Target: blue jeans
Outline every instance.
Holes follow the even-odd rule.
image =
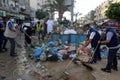
[[[10,55],[14,55],[15,53],[15,39],[13,38],[8,38],[7,36],[8,41],[9,39],[10,45]]]

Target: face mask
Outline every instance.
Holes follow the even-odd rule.
[[[12,19],[11,18],[11,22],[14,22],[16,20]]]
[[[3,23],[3,20],[0,20],[0,23]]]
[[[107,31],[105,30],[107,29],[102,29],[103,32]]]
[[[91,28],[94,28],[94,25],[91,25]]]

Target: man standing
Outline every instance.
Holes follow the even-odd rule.
[[[15,39],[17,32],[13,23],[15,22],[14,17],[10,16],[12,17],[7,18],[10,20],[7,21],[5,33],[4,34],[6,38],[7,36],[7,38],[10,42],[11,45],[10,50],[10,56],[13,57],[17,56],[15,52]]]
[[[96,29],[90,27],[90,24],[87,24],[83,26],[83,30],[88,31],[88,38],[84,46],[83,46],[83,48],[87,47],[91,43],[91,46],[93,49],[96,49],[95,53],[94,53],[94,55],[93,55],[93,60],[90,62],[92,64],[96,63],[98,60],[101,60],[101,56],[100,56],[100,45],[98,45],[98,42],[100,40],[100,35],[99,32]],[[89,30],[89,31],[88,30]],[[97,49],[96,48],[97,48]]]
[[[35,33],[36,26],[36,22],[35,21],[31,21],[32,30],[32,34],[35,35],[36,31]]]
[[[38,37],[39,43],[40,41],[40,36],[41,26],[40,21],[38,21],[36,26],[36,30]]]
[[[116,72],[118,70],[117,65],[117,59],[116,54],[119,48],[120,48],[120,44],[116,31],[116,29],[114,28],[111,28],[112,27],[113,27],[111,24],[111,26],[106,22],[107,23],[103,23],[102,26],[103,29],[106,29],[106,33],[105,40],[101,41],[98,42],[101,44],[106,44],[109,49],[108,58],[106,59],[108,59],[106,67],[101,69],[102,71],[106,72],[111,73],[111,69],[115,70]]]
[[[4,52],[2,51],[3,45],[4,36],[3,33],[4,35],[4,31],[3,27],[4,29],[2,17],[0,17],[0,53]]]
[[[52,33],[54,24],[54,21],[51,17],[47,22],[47,33],[50,34]]]
[[[69,20],[66,19],[66,16],[62,22],[62,24],[66,27],[68,27],[70,23]]]

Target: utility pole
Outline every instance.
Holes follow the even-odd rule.
[[[72,4],[71,9],[71,26],[73,26],[73,22],[74,18],[73,15],[74,17],[74,0],[71,0],[71,6]]]

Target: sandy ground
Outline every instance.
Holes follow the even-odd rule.
[[[120,80],[119,78],[120,73],[120,60],[118,60],[118,69],[119,71],[113,71],[112,69],[112,73],[101,72],[103,71],[99,70],[104,67],[105,67],[107,61],[105,60],[107,59],[102,59],[102,61],[98,62],[95,64],[91,64],[94,70],[92,71],[89,70],[85,67],[80,64],[81,65],[77,65],[73,63],[67,68],[67,72],[69,72],[69,74],[68,76],[64,75],[65,66],[67,65],[70,60],[66,60],[62,62],[38,62],[36,64],[35,60],[32,60],[26,56],[28,56],[28,54],[25,48],[22,45],[22,48],[17,47],[18,57],[15,58],[11,58],[9,55],[9,51],[8,51],[4,53],[0,54],[0,80]],[[47,78],[42,78],[46,75],[47,73]],[[39,67],[37,64],[39,63]],[[23,44],[23,43],[24,42],[20,43]],[[7,46],[8,48],[10,47],[8,46]],[[43,74],[44,72],[44,75]]]
[[[119,80],[120,68],[120,60],[118,60],[119,64],[118,62],[118,67],[119,71],[116,71],[112,70],[112,73],[101,72],[103,71],[99,70],[104,67],[105,67],[107,60],[105,59],[101,59],[103,60],[95,64],[91,64],[91,66],[92,66],[94,70],[92,71],[90,71],[83,66],[81,64],[80,66],[76,65],[73,63],[70,65],[67,71],[71,74],[69,74],[69,79],[67,80]],[[63,72],[64,71],[64,67],[65,67],[67,60],[66,62],[56,63],[46,63],[49,68],[51,71],[52,73],[52,71],[54,72],[50,75],[55,75]]]
[[[120,60],[118,60],[118,71],[116,71],[112,70],[112,73],[110,73],[102,72],[100,69],[105,67],[106,65],[107,60],[106,59],[102,59],[102,61],[97,63],[98,64],[92,64],[92,65],[95,70],[91,72],[93,73],[92,74],[96,79],[97,80],[120,80],[119,77],[120,79],[119,73],[120,75]]]

